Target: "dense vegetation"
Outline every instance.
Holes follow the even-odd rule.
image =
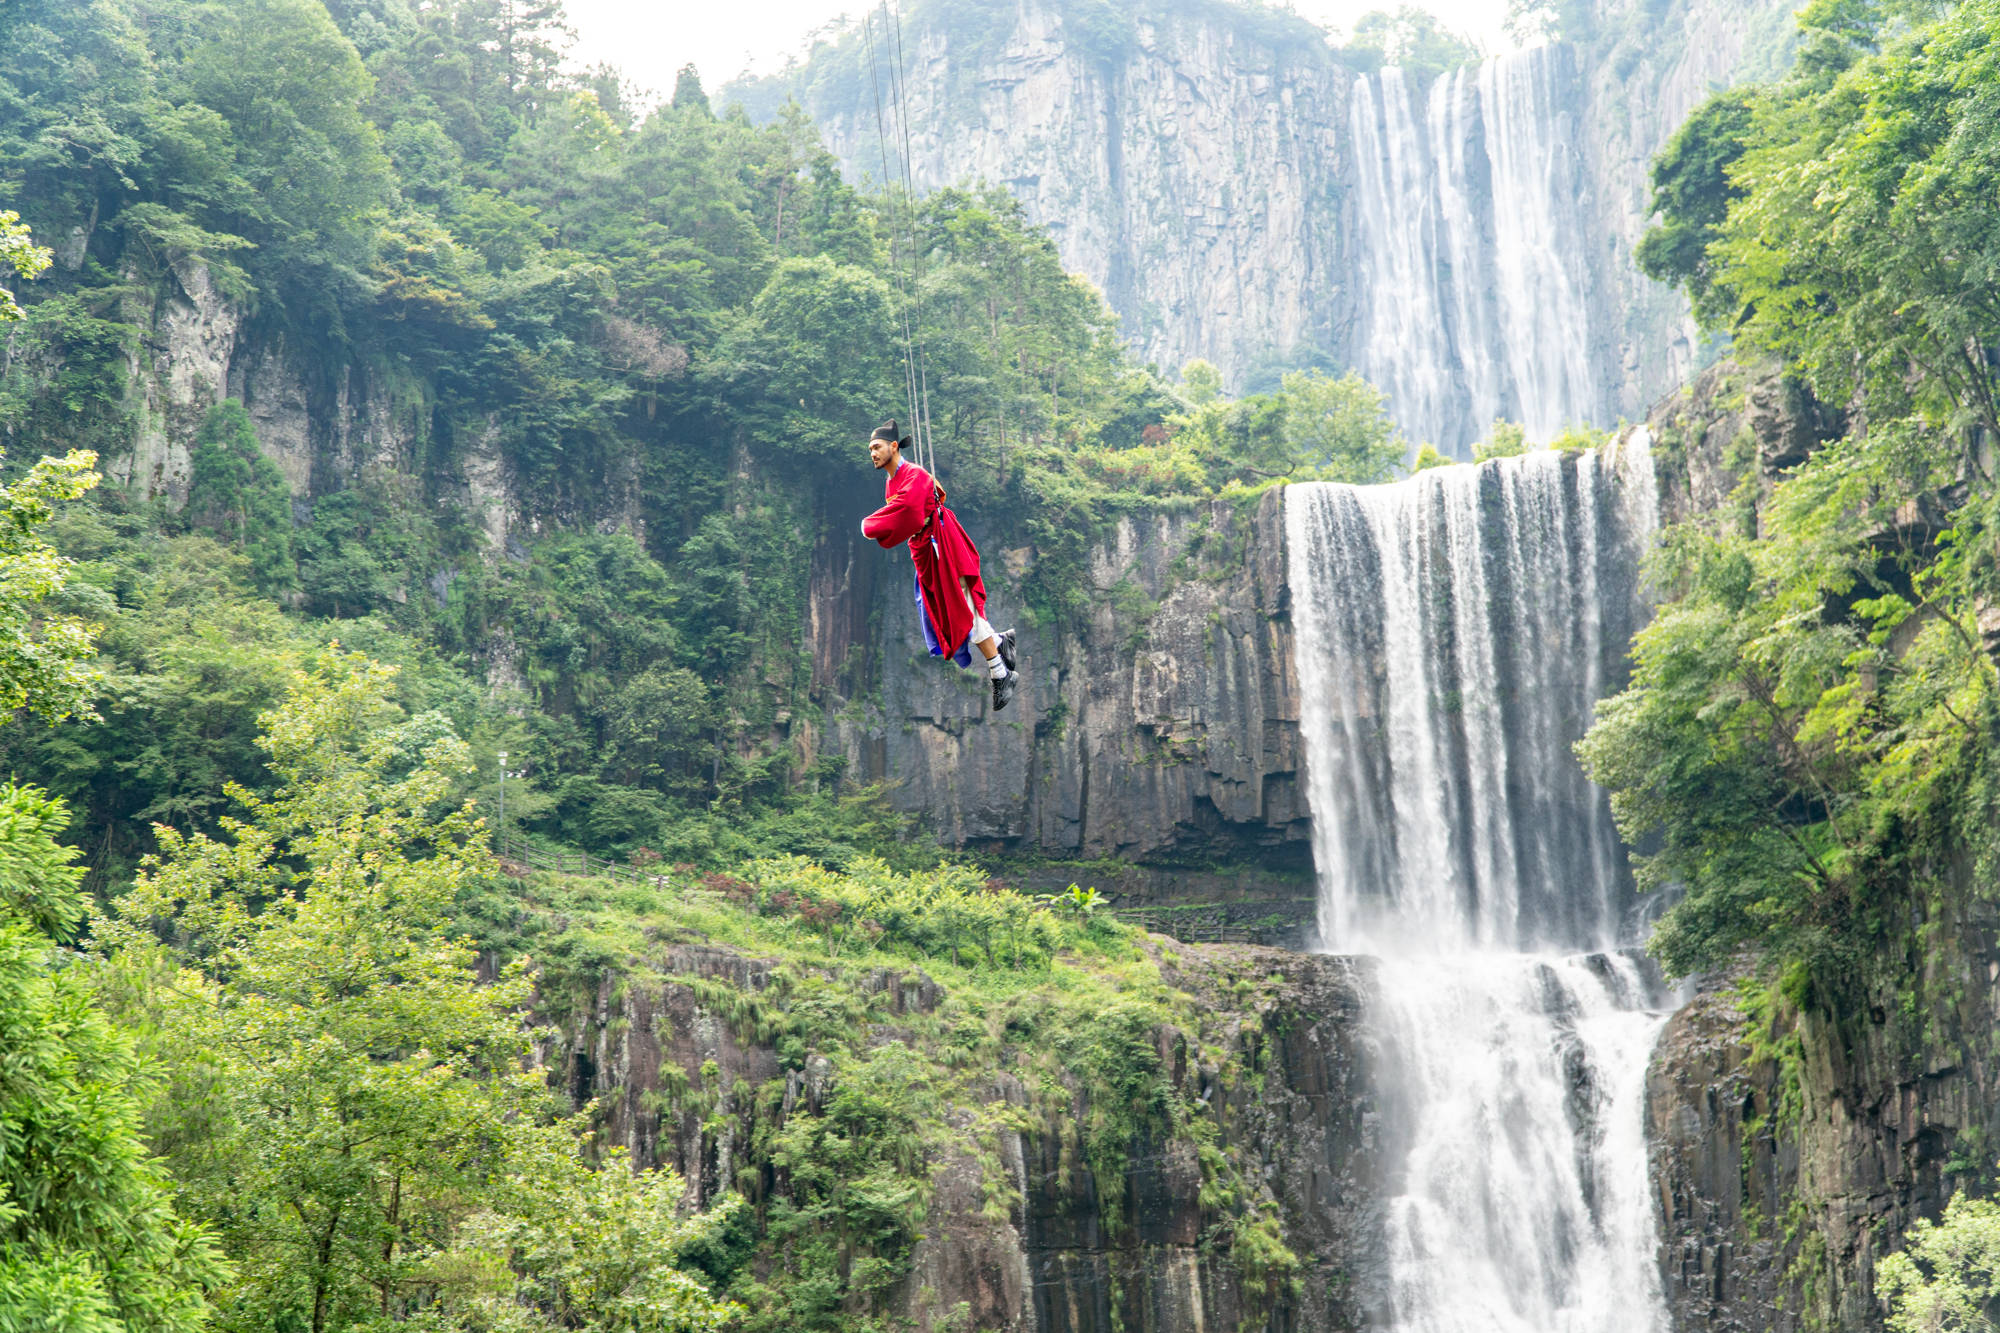
[[[696,1069],[663,1068],[660,1088],[626,1100],[624,1114],[660,1116],[659,1153],[708,1152],[733,1132],[747,1213],[700,1258],[703,1271],[745,1307],[744,1329],[887,1333],[905,1308],[954,1328],[974,1325],[906,1283],[920,1239],[938,1234],[942,1176],[971,1171],[978,1215],[954,1223],[1005,1227],[1019,1212],[1023,1182],[1003,1154],[1002,1136],[1027,1132],[1056,1147],[1065,1167],[1043,1191],[1101,1191],[1091,1212],[1115,1235],[1133,1225],[1127,1158],[1168,1137],[1202,1161],[1203,1254],[1239,1273],[1257,1310],[1289,1294],[1301,1261],[1285,1245],[1258,1147],[1226,1132],[1227,1096],[1263,1083],[1255,1045],[1236,1040],[1241,1009],[1281,1007],[1282,984],[1250,957],[1219,965],[1184,959],[1109,917],[1088,891],[1031,899],[959,867],[900,874],[866,858],[841,875],[792,857],[745,864],[734,874],[669,873],[664,889],[607,881],[543,881],[467,907],[511,922],[509,942],[535,955],[544,996],[579,1053],[617,1047],[638,1024],[681,992],[724,1022],[736,1051]],[[742,963],[736,971],[673,962],[675,946],[731,947]],[[1218,1072],[1213,1104],[1175,1073],[1182,1054]],[[775,1076],[746,1078],[745,1055],[775,1052]],[[814,1112],[783,1110],[814,1085],[831,1088]],[[684,1035],[679,1019],[652,1017],[666,1044]]]
[[[1019,614],[1056,622],[1080,612],[1082,553],[1113,518],[1295,473],[1386,477],[1404,454],[1374,392],[1358,380],[1307,375],[1241,403],[1186,393],[1123,358],[1110,315],[1002,193],[974,186],[911,200],[855,192],[795,107],[761,125],[715,110],[690,70],[668,104],[646,110],[609,70],[579,79],[559,73],[560,5],[521,2],[36,0],[0,14],[0,197],[57,250],[0,362],[0,439],[25,450],[94,446],[121,485],[64,524],[64,548],[86,562],[71,600],[105,628],[104,725],[83,736],[16,731],[7,758],[79,806],[94,885],[117,883],[162,820],[188,829],[214,813],[222,778],[267,783],[253,723],[304,650],[334,639],[409,667],[397,685],[413,706],[445,708],[473,746],[479,795],[492,794],[503,749],[518,772],[514,825],[594,851],[724,864],[757,848],[840,858],[880,839],[877,814],[831,799],[832,760],[799,760],[785,721],[843,702],[815,695],[805,667],[805,576],[823,533],[849,530],[874,489],[856,440],[903,405],[904,313],[914,321],[942,468],[981,541],[1036,551]],[[146,366],[173,335],[160,321],[190,305],[236,330],[232,377],[205,418],[154,401]],[[310,424],[276,466],[270,414],[302,399]]]
[[[159,828],[160,847],[74,953],[60,949],[86,917],[61,803],[30,787],[0,791],[0,990],[7,998],[0,1126],[15,1147],[1,1176],[0,1292],[17,1327],[113,1330],[422,1328],[688,1333],[719,1329],[891,1329],[943,1162],[970,1160],[998,1217],[1017,1187],[998,1155],[998,1134],[1040,1123],[1092,1169],[1113,1212],[1135,1135],[1165,1129],[1199,1155],[1217,1227],[1203,1246],[1234,1261],[1253,1309],[1288,1291],[1299,1260],[1284,1246],[1258,1164],[1220,1141],[1215,1112],[1176,1083],[1160,1035],[1197,1043],[1226,1091],[1254,1073],[1231,1046],[1236,1016],[1211,1010],[1087,890],[1031,900],[963,866],[903,874],[869,857],[841,875],[799,857],[750,862],[732,876],[681,866],[638,883],[511,879],[493,859],[484,822],[453,792],[472,766],[447,714],[404,706],[393,669],[332,647],[306,648],[253,739],[276,783],[266,795],[233,783],[215,834]],[[575,1115],[530,1054],[564,1024],[574,1050],[601,996],[644,985],[690,987],[740,1043],[775,1050],[780,1073],[762,1086],[663,1076],[652,1110],[716,1133],[724,1093],[755,1107],[741,1175],[695,1210],[671,1167],[638,1170],[598,1136],[594,1104]],[[54,716],[86,697],[88,636],[56,615],[24,622],[74,571],[36,532],[93,479],[83,457],[45,462],[0,498],[0,526],[18,535],[0,551],[0,650],[26,708]],[[775,971],[753,983],[687,978],[661,959],[680,941],[731,947]],[[938,1001],[906,1012],[895,977],[920,966]],[[830,1094],[794,1108],[791,1080],[811,1069]],[[1021,1078],[1025,1104],[990,1100],[995,1069]],[[1232,975],[1234,1000],[1269,985]]]
[[[887,1328],[941,1162],[972,1115],[981,1169],[1006,1115],[1039,1114],[1114,1193],[1141,1116],[1202,1160],[1206,1253],[1230,1257],[1252,1307],[1283,1293],[1294,1269],[1260,1178],[1172,1082],[1158,1034],[1202,1031],[1197,1005],[1087,891],[1032,900],[955,865],[787,729],[850,702],[812,687],[805,582],[824,532],[850,530],[877,493],[858,442],[902,405],[906,355],[918,355],[952,496],[987,545],[1034,551],[1015,611],[1056,628],[1082,613],[1086,552],[1121,514],[1193,508],[1299,476],[1385,480],[1410,453],[1365,382],[1309,372],[1237,401],[1198,363],[1171,381],[1125,357],[1104,304],[1003,193],[974,183],[914,200],[845,182],[796,107],[717,112],[691,69],[652,107],[608,71],[565,75],[555,0],[22,0],[0,9],[0,252],[19,278],[0,299],[0,440],[14,458],[0,512],[0,703],[24,715],[0,735],[9,770],[43,785],[0,794],[0,990],[7,992],[0,1187],[0,1326],[323,1331],[414,1323],[443,1330]],[[786,1066],[836,1074],[827,1102],[774,1114],[784,1084],[759,1088],[755,1171],[693,1207],[672,1169],[638,1171],[535,1067],[587,994],[649,970],[681,938],[732,943],[783,963],[773,990],[703,996]],[[517,880],[492,847],[502,755],[512,829],[654,868],[646,886]],[[945,1000],[875,1041],[882,968],[929,971]],[[1030,1111],[985,1112],[982,1078],[1021,1069]],[[714,1087],[667,1092],[706,1115]],[[984,1184],[1003,1211],[1010,1179],[995,1165]]]
[[[1744,944],[1833,983],[1907,928],[1906,899],[1946,880],[1992,883],[1990,766],[1996,719],[1991,633],[2000,580],[1994,552],[1996,363],[2000,363],[2000,222],[1989,204],[2000,184],[2000,5],[1970,2],[1915,28],[1876,5],[1823,0],[1801,14],[1806,35],[1795,74],[1748,97],[1726,94],[1693,117],[1659,162],[1656,200],[1666,219],[1643,253],[1656,269],[1687,284],[1702,315],[1744,351],[1775,355],[1812,394],[1844,415],[1846,432],[1769,488],[1746,466],[1737,509],[1670,534],[1654,571],[1670,602],[1637,643],[1634,688],[1607,703],[1584,750],[1640,857],[1642,883],[1683,892],[1654,938],[1655,951],[1680,974],[1722,963]]]
[[[1636,642],[1632,688],[1605,703],[1581,752],[1635,848],[1641,884],[1678,896],[1652,937],[1652,949],[1675,974],[1740,967],[1748,1048],[1780,1078],[1770,1122],[1745,1123],[1745,1164],[1764,1136],[1801,1134],[1802,1085],[1840,1097],[1814,1065],[1870,1027],[1906,1063],[1982,1044],[1987,1035],[1942,1036],[1966,985],[1956,980],[2000,876],[2000,811],[1994,782],[2000,749],[2000,475],[2000,213],[2000,4],[1818,0],[1801,11],[1797,65],[1782,82],[1718,95],[1690,118],[1653,168],[1659,224],[1638,251],[1642,267],[1686,289],[1700,321],[1744,362],[1774,361],[1826,438],[1803,460],[1773,471],[1752,438],[1714,447],[1701,420],[1682,417],[1661,442],[1675,456],[1718,455],[1739,481],[1726,509],[1669,531],[1652,570],[1666,604]],[[1921,1220],[1873,1276],[1892,1329],[1991,1329],[1994,1210],[1960,1195],[1937,1224]],[[1803,1174],[1784,1222],[1785,1283],[1799,1294],[1808,1326],[1827,1326],[1833,1259],[1811,1222],[1829,1211]],[[1973,1119],[1944,1175],[1954,1187],[1990,1193],[1995,1171],[1987,1127]]]
[[[13,1152],[0,1172],[0,1305],[83,1330],[221,1328],[886,1328],[957,1116],[1000,1213],[1011,1201],[974,1070],[1020,1068],[1035,1111],[1088,1106],[1070,1146],[1113,1183],[1141,1110],[1196,1147],[1225,1248],[1257,1296],[1282,1290],[1296,1265],[1211,1118],[1167,1077],[1156,1034],[1200,1029],[1196,1001],[1087,894],[1032,900],[951,864],[788,730],[847,701],[813,686],[805,583],[823,532],[850,528],[874,493],[856,442],[902,403],[907,354],[921,356],[943,470],[976,532],[1035,553],[1017,609],[1055,627],[1083,614],[1087,551],[1119,515],[1186,508],[1297,477],[1386,480],[1411,453],[1365,382],[1304,372],[1236,401],[1199,362],[1169,379],[1124,357],[1107,309],[1002,192],[973,184],[914,200],[845,182],[796,107],[717,112],[692,70],[652,108],[609,71],[565,76],[555,0],[12,0],[0,19],[0,253],[19,280],[0,296],[0,437],[12,458],[0,509],[0,696],[9,769],[46,787],[0,790],[0,988],[7,1027],[0,1113]],[[1789,1003],[1831,1005],[1995,872],[2000,338],[2000,5],[1814,0],[1788,77],[1710,101],[1659,159],[1647,269],[1684,286],[1712,336],[1779,363],[1842,429],[1780,479],[1739,454],[1736,503],[1668,534],[1653,573],[1665,604],[1581,753],[1637,848],[1642,883],[1676,896],[1653,947],[1678,975],[1750,958]],[[712,940],[776,960],[768,989],[707,984],[702,997],[799,1077],[817,1061],[840,1076],[825,1104],[761,1118],[746,1174],[691,1213],[672,1170],[635,1172],[523,1064],[626,972],[671,985],[662,950]],[[1965,1274],[1990,1247],[1991,1214],[1961,1207],[1885,1277],[1910,1328],[1985,1295]],[[650,883],[515,882],[495,858],[487,816],[505,752],[516,827],[653,868]],[[196,315],[238,346],[229,380],[162,404],[152,365]],[[1345,59],[1449,66],[1463,48],[1407,11],[1365,22]],[[925,1015],[890,1014],[860,977],[922,966],[945,997]],[[1069,18],[1107,52],[1131,36],[1119,6],[1077,3]],[[709,1116],[721,1092],[709,1082],[664,1090],[674,1112]],[[1567,30],[1586,6],[1517,5],[1522,24]],[[1503,424],[1481,457],[1524,447]],[[777,1105],[786,1078],[744,1094]]]

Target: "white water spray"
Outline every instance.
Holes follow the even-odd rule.
[[[1621,677],[1624,646],[1642,614],[1636,559],[1654,524],[1651,460],[1643,430],[1606,455],[1540,453],[1481,466],[1434,470],[1389,487],[1294,485],[1285,494],[1308,777],[1319,870],[1321,948],[1380,957],[1371,1013],[1385,1052],[1379,1084],[1389,1175],[1387,1321],[1401,1333],[1658,1333],[1664,1325],[1642,1123],[1643,1081],[1662,1001],[1636,957],[1619,951],[1631,896],[1603,793],[1587,782],[1570,752],[1600,694]]]

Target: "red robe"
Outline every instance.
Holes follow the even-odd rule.
[[[969,576],[972,605],[983,617],[986,601],[978,551],[951,510],[943,505],[944,494],[929,473],[914,463],[904,460],[886,480],[885,505],[864,519],[863,533],[887,549],[908,542],[924,604],[941,655],[954,656],[965,645],[973,624],[973,610],[968,608],[962,580]]]

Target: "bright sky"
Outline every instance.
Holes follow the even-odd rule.
[[[567,0],[566,8],[579,38],[572,58],[581,66],[607,62],[621,68],[629,80],[658,94],[670,93],[676,71],[687,62],[696,64],[711,91],[747,69],[762,74],[782,67],[787,56],[804,51],[813,32],[826,24],[869,7],[868,0]],[[1438,15],[1450,27],[1491,48],[1508,45],[1502,26],[1507,6],[1504,0],[1420,0],[1418,6]],[[1295,11],[1331,29],[1341,30],[1369,9],[1395,9],[1394,0],[1291,0]]]

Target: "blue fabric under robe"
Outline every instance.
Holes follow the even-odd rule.
[[[933,656],[947,656],[937,638],[925,606],[921,578],[913,579],[916,605],[919,611],[919,619],[929,653]],[[953,661],[962,668],[971,666],[970,635],[969,631],[965,640],[954,653],[949,654]]]

